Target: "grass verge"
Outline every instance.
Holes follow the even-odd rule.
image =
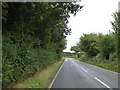
[[[47,68],[40,72],[38,72],[33,76],[29,78],[24,81],[19,83],[12,87],[15,88],[48,88],[53,79],[56,74],[58,70],[62,64],[64,62],[65,58],[61,58],[63,59],[53,64],[48,66]]]
[[[104,60],[93,61],[91,60],[86,60],[79,58],[74,58],[77,60],[90,64],[103,68],[109,70],[119,73],[120,73],[118,70],[118,61],[114,61],[106,60],[108,61]]]

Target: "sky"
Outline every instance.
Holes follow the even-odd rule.
[[[67,43],[66,47],[68,47],[63,51],[66,52],[71,52],[70,50],[71,46],[72,46],[76,45],[79,41],[80,36],[84,34],[83,33],[87,34],[90,33],[99,33],[108,34],[110,29],[110,31],[113,31],[112,28],[112,26],[110,22],[113,20],[113,16],[112,16],[114,12],[116,12],[118,9],[118,3],[120,0],[83,0],[79,3],[82,5],[84,5],[84,7],[75,15],[77,16],[70,15],[68,26],[69,27],[70,27],[72,32],[71,35],[67,36]]]

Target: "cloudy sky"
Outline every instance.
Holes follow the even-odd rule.
[[[81,4],[84,5],[85,5],[80,12],[78,12],[76,16],[71,15],[70,20],[69,18],[68,28],[69,26],[72,30],[72,34],[68,36],[67,37],[67,44],[66,48],[67,47],[64,51],[66,52],[70,52],[70,50],[71,46],[76,45],[76,44],[79,40],[80,36],[84,33],[97,33],[99,32],[105,34],[109,33],[109,30],[112,31],[112,26],[110,22],[114,19],[113,18],[112,16],[114,12],[118,10],[118,3],[120,0],[82,0]]]

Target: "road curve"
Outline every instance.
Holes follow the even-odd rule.
[[[67,58],[64,62],[56,76],[52,83],[51,88],[107,88],[109,90],[113,90],[118,88],[118,73],[113,72],[99,67],[93,65],[87,64],[86,63],[75,60],[72,58]]]

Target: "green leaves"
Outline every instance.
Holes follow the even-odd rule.
[[[71,51],[75,51],[75,53],[76,53],[80,52],[80,50],[78,46],[72,46],[71,49]]]
[[[117,58],[119,62],[120,60],[120,12],[116,12],[117,13],[114,13],[113,17],[114,19],[115,20],[111,22],[113,27],[113,30],[115,31],[116,43],[117,46],[116,47]]]
[[[110,35],[104,35],[102,39],[101,40],[99,48],[100,47],[99,49],[101,53],[103,56],[104,57],[106,58],[104,59],[109,59],[111,53],[112,54],[114,51],[115,53],[115,42],[114,44],[115,40],[114,42],[115,39],[111,37],[112,36]],[[113,36],[114,38],[114,35],[112,35]]]
[[[21,80],[22,80],[28,76],[30,76],[36,72],[37,70],[41,70],[45,68],[48,65],[55,62],[57,60],[62,57],[63,49],[65,49],[66,41],[66,35],[70,34],[71,33],[71,29],[67,26],[69,15],[70,13],[75,14],[80,10],[80,6],[81,5],[70,2],[65,3],[61,2],[62,3],[54,2],[56,3],[42,2],[37,2],[39,3],[33,2],[22,3],[18,2],[10,3],[5,2],[2,6],[3,16],[3,24],[2,22],[3,28],[3,78],[3,85],[4,87],[12,83],[13,82],[17,82]]]
[[[85,34],[80,38],[80,42],[79,45],[80,49],[86,52],[88,56],[93,57],[91,56],[96,56],[97,55],[99,51],[98,50],[98,43],[96,39],[97,35],[95,34]]]
[[[115,42],[116,44],[115,39],[116,41],[114,33],[113,33],[106,35],[98,34],[94,34],[90,33],[92,34],[85,34],[81,37],[80,38],[80,42],[78,44],[79,48],[83,51],[90,57],[94,57],[98,55],[100,53],[101,54],[103,58],[108,59],[109,59],[110,55],[115,52]]]

